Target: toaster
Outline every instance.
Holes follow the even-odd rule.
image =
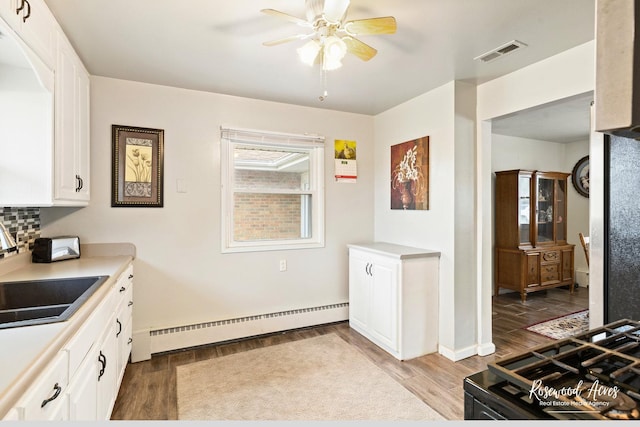
[[[79,237],[75,236],[58,236],[60,237],[42,238],[35,239],[34,246],[32,252],[32,262],[37,263],[49,263],[63,260],[79,258],[80,256],[80,244]]]

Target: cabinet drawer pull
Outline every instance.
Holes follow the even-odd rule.
[[[101,378],[104,374],[104,372],[106,368],[106,361],[107,363],[106,357],[102,352],[101,350],[100,353],[98,357],[98,361],[100,362],[102,366],[99,372],[98,379],[99,382]]]
[[[128,340],[127,344],[131,344],[133,340],[130,336],[130,338]]]
[[[76,174],[75,176],[76,180],[76,187],[75,191],[78,192],[83,189],[84,183],[83,185],[83,180],[80,176]]]
[[[126,289],[125,287],[121,287],[119,291],[119,292],[123,292],[127,290]]]
[[[62,390],[62,389],[57,382],[53,387],[54,391],[54,394],[49,398],[44,400],[41,404],[41,408],[43,408],[50,402],[56,399],[60,394]]]
[[[373,264],[371,263],[367,263],[366,268],[365,266],[365,271],[367,275],[372,276],[373,276],[372,271]]]
[[[128,279],[132,279],[134,276],[135,275],[131,274],[128,276]]]
[[[118,325],[119,328],[117,334],[116,332],[116,337],[117,337],[121,334],[122,330],[122,323],[118,320],[120,319],[116,319],[116,321]]]
[[[128,306],[132,306],[133,305],[133,301],[129,301],[128,304]]]
[[[27,11],[25,15],[23,17],[23,23],[30,17],[31,11],[31,7],[29,2],[27,1],[29,0],[24,0],[27,6]]]
[[[18,14],[24,9],[25,5],[25,0],[21,0],[20,6],[16,9],[16,14]]]

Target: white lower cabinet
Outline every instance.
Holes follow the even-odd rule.
[[[133,278],[133,267],[131,263],[106,292],[103,299],[88,318],[32,385],[8,416],[22,420],[45,420],[102,421],[110,419],[131,349],[131,329]]]
[[[350,299],[350,320],[356,328],[365,330],[378,341],[388,348],[394,350],[398,348],[397,319],[398,262],[389,258],[356,250],[352,250],[350,254],[350,287],[349,291]]]
[[[101,334],[94,344],[77,371],[68,390],[70,406],[70,419],[76,421],[109,420],[117,394],[116,384],[117,368],[117,346],[114,327],[113,326],[114,314],[111,313]]]
[[[97,387],[97,420],[109,420],[113,409],[118,392],[117,385],[118,382],[117,361],[118,350],[117,345],[116,330],[114,326],[115,316],[115,312],[108,322],[112,325],[105,330],[97,348],[97,355],[94,354],[96,361],[98,362],[96,375]]]
[[[117,351],[117,359],[116,363],[118,376],[118,387],[119,387],[126,367],[130,357],[133,342],[132,333],[133,292],[133,267],[131,264],[120,277],[115,287],[117,304],[115,321],[116,325]]]
[[[69,392],[70,420],[75,421],[97,420],[97,388],[96,379],[97,361],[92,357],[88,357],[76,374],[74,379],[69,387]]]
[[[52,361],[47,368],[33,384],[21,399],[16,406],[23,420],[32,421],[36,421],[51,420],[55,421],[68,420],[68,410],[66,389],[68,385],[68,358],[66,352],[60,352]]]
[[[439,252],[385,243],[372,243],[370,244],[349,245],[349,323],[352,328],[398,359],[405,360],[437,351],[438,333],[438,294]]]

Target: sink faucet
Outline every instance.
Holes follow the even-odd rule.
[[[0,222],[0,242],[2,250],[11,250],[17,247],[16,241],[6,228],[3,223]]]

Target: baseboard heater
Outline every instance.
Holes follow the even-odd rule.
[[[237,339],[334,322],[348,320],[348,309],[349,303],[341,303],[248,316],[160,329],[150,331],[150,353],[154,354],[168,351]]]

